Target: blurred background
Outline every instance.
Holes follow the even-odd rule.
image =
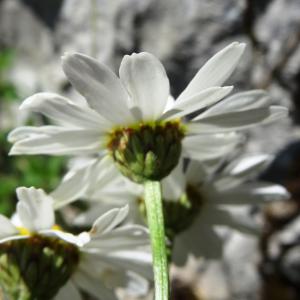
[[[60,68],[60,56],[67,51],[84,53],[95,57],[116,71],[124,54],[145,51],[151,52],[163,62],[170,79],[173,96],[177,96],[207,59],[233,41],[245,42],[247,46],[246,52],[229,82],[235,86],[235,92],[261,88],[266,89],[271,95],[273,103],[289,107],[290,117],[269,126],[250,130],[247,134],[246,153],[264,153],[275,155],[272,164],[260,175],[262,179],[282,184],[292,193],[290,200],[269,205],[263,210],[264,230],[259,238],[248,237],[234,233],[228,237],[223,259],[216,261],[191,262],[185,269],[173,269],[173,299],[230,300],[300,300],[300,133],[299,129],[300,115],[300,0],[87,0],[0,0],[0,213],[10,216],[15,208],[15,187],[20,186],[34,186],[43,188],[49,192],[57,185],[66,168],[66,157],[26,156],[8,157],[9,145],[6,141],[6,134],[20,124],[44,124],[49,121],[39,115],[28,115],[18,110],[19,103],[28,96],[40,91],[58,92],[78,101],[83,101],[72,89]]]

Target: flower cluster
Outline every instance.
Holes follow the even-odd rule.
[[[176,100],[171,96],[168,77],[162,64],[150,53],[141,53],[124,56],[119,71],[119,77],[95,59],[79,53],[65,54],[62,59],[64,72],[73,86],[86,100],[79,103],[53,93],[38,93],[26,99],[19,108],[24,111],[40,113],[52,120],[54,125],[34,126],[21,126],[12,131],[8,138],[13,144],[10,155],[26,154],[73,155],[73,165],[55,190],[47,194],[41,189],[21,187],[17,189],[18,202],[17,211],[11,220],[0,215],[0,288],[13,299],[20,297],[42,299],[81,299],[80,290],[100,299],[117,299],[116,289],[123,288],[138,293],[147,291],[147,282],[152,280],[152,260],[154,265],[155,291],[157,299],[162,299],[158,287],[168,292],[163,282],[167,278],[159,268],[164,262],[164,247],[168,246],[171,260],[177,264],[184,264],[188,256],[213,258],[222,256],[222,239],[225,227],[252,234],[258,231],[257,224],[249,217],[248,210],[250,205],[288,197],[288,193],[281,186],[255,181],[256,176],[270,159],[264,155],[243,156],[233,160],[229,157],[244,141],[243,131],[252,126],[269,123],[285,116],[288,112],[284,107],[272,106],[267,93],[259,89],[230,95],[233,86],[222,86],[236,68],[246,45],[234,42],[213,56],[198,72]],[[55,224],[55,210],[62,216],[61,208],[77,200],[82,200],[89,204],[88,209],[75,217],[66,225],[84,227],[91,226],[91,230],[74,235]],[[150,210],[155,209],[160,212],[160,190],[148,183],[159,183],[161,187],[163,220]],[[166,236],[157,224],[164,224]],[[152,247],[152,258],[150,250],[150,239]]]

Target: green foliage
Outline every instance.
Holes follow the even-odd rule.
[[[15,55],[14,51],[10,49],[8,49],[0,51],[0,100],[3,101],[13,101],[17,99],[17,92],[15,87],[12,83],[8,82],[7,81],[4,77],[4,72],[8,70],[12,63],[15,56]]]
[[[2,132],[0,135],[0,212],[6,215],[10,215],[14,211],[15,203],[15,189],[19,186],[24,186],[28,187],[32,186],[42,188],[48,191],[53,190],[59,182],[64,170],[65,159],[61,157],[35,156],[34,157],[28,156],[8,156],[8,153],[11,146],[6,140],[6,134]]]
[[[13,50],[11,49],[0,50],[0,70],[7,70],[11,65],[15,56],[15,54]]]
[[[0,96],[2,101],[15,101],[17,98],[18,97],[17,94],[15,87],[11,84],[6,82],[0,82]]]

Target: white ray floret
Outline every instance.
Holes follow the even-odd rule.
[[[77,53],[63,55],[63,69],[70,82],[78,92],[86,98],[87,105],[81,105],[63,97],[52,93],[38,93],[26,99],[19,108],[41,113],[55,121],[59,125],[36,127],[30,126],[17,128],[9,134],[9,140],[14,144],[10,152],[11,155],[26,154],[79,155],[87,155],[95,153],[102,155],[107,154],[107,137],[117,127],[125,128],[146,122],[164,122],[170,120],[179,120],[186,130],[183,142],[183,154],[197,159],[204,160],[219,156],[226,152],[231,151],[241,138],[231,131],[242,130],[254,125],[275,120],[287,114],[287,110],[282,107],[270,107],[270,100],[265,92],[258,90],[237,94],[221,101],[232,90],[232,86],[222,86],[234,70],[242,55],[245,45],[240,43],[234,42],[213,56],[198,72],[186,88],[174,102],[170,96],[169,81],[163,66],[154,56],[148,53],[142,53],[127,55],[122,60],[119,72],[120,79],[105,66],[91,57]],[[193,120],[187,121],[182,118],[192,113],[196,114]]]

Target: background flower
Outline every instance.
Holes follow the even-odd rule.
[[[147,248],[149,244],[148,233],[146,229],[138,225],[122,225],[128,213],[128,207],[110,210],[98,218],[94,223],[90,232],[83,232],[77,236],[61,230],[54,223],[53,199],[40,189],[28,188],[18,188],[17,192],[19,200],[17,207],[17,214],[11,221],[0,214],[1,225],[0,244],[4,246],[13,241],[27,239],[29,240],[28,248],[32,239],[43,239],[43,237],[55,237],[64,241],[66,246],[66,256],[71,255],[67,250],[76,249],[80,254],[78,263],[74,261],[72,265],[73,270],[68,276],[69,280],[56,297],[58,299],[65,299],[66,295],[74,294],[76,299],[80,298],[79,290],[84,290],[100,299],[116,299],[113,289],[117,287],[130,288],[137,282],[138,289],[132,292],[147,292],[147,281],[152,279],[151,255]],[[1,247],[1,256],[5,253]],[[67,248],[72,244],[75,248]],[[42,252],[34,254],[42,256]],[[29,254],[28,260],[33,259]]]

